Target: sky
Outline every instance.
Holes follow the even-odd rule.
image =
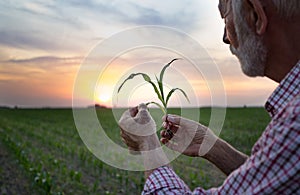
[[[217,87],[211,87],[207,85],[207,77],[210,83],[219,82],[224,86],[225,99],[227,106],[262,106],[277,84],[266,78],[249,78],[242,73],[238,60],[229,52],[229,47],[222,42],[224,23],[218,12],[217,6],[218,0],[138,0],[20,0],[1,0],[0,5],[0,106],[39,107],[70,107],[76,98],[76,106],[83,106],[97,103],[108,106],[130,106],[155,99],[155,95],[142,79],[138,78],[134,81],[126,83],[127,87],[122,93],[117,94],[116,90],[127,76],[134,72],[145,72],[152,76],[157,75],[161,67],[173,58],[182,57],[177,53],[166,49],[146,47],[127,50],[117,56],[107,56],[105,52],[97,53],[97,49],[107,40],[114,40],[114,36],[129,29],[147,25],[152,25],[171,28],[184,33],[200,44],[207,51],[210,61],[214,62],[223,80],[217,80],[213,71],[209,72],[209,64],[205,67],[206,56],[202,56],[204,70],[208,70],[204,75],[195,72],[186,59],[175,63],[166,74],[166,89],[170,89],[178,86],[185,90],[192,101],[188,105],[181,94],[176,94],[170,103],[171,106],[202,106],[211,105],[212,95],[217,96],[215,105],[221,104],[223,96],[218,96],[219,92]],[[76,80],[83,67],[93,55],[97,56],[98,64],[110,57],[111,61],[102,72],[92,71],[92,75],[97,76],[97,84],[89,85],[90,74],[85,75],[81,83]],[[161,41],[169,38],[172,43],[182,42],[181,38],[177,36],[166,37],[157,35],[157,39]],[[112,50],[135,39],[122,40],[109,46]],[[81,88],[74,98],[73,91],[79,84]],[[189,44],[182,44],[181,47],[189,49]]]

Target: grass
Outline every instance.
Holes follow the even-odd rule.
[[[0,109],[0,136],[1,148],[0,153],[1,157],[0,182],[0,194],[140,194],[144,183],[143,173],[120,170],[107,165],[98,159],[89,152],[81,140],[75,127],[71,109]],[[262,132],[269,121],[267,113],[261,108],[228,108],[224,125],[220,136],[237,148],[245,153],[250,154],[251,148]],[[182,179],[189,185],[191,189],[200,186],[207,188],[220,185],[226,177],[213,165],[200,158],[193,158],[181,156],[171,163],[175,170]],[[98,109],[97,112],[103,127],[110,138],[117,143],[124,146],[120,139],[118,126],[114,121],[111,109]],[[204,124],[208,123],[210,116],[210,108],[202,108],[200,121]],[[170,113],[180,113],[180,109],[170,109]]]

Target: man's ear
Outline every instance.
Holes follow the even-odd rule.
[[[255,30],[258,35],[261,35],[265,33],[267,27],[268,21],[265,11],[263,8],[263,6],[260,0],[248,0],[248,1],[251,5],[253,13],[254,14],[256,15],[250,19],[255,20],[251,22],[255,22]]]

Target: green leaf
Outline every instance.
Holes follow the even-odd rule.
[[[163,100],[161,95],[157,87],[152,81],[148,81],[153,87],[158,97],[158,98],[165,107],[166,107],[166,104],[164,100]]]
[[[174,61],[179,60],[182,58],[176,58],[172,60],[167,64],[163,67],[160,73],[160,81],[159,79],[160,83],[163,83],[163,78],[165,71]]]
[[[168,114],[166,112],[166,108],[164,107],[160,104],[156,102],[149,102],[145,104],[147,105],[145,106],[151,105],[149,104],[153,104],[157,106],[161,109],[164,114]]]
[[[135,76],[142,75],[142,76],[146,82],[150,83],[154,89],[156,94],[157,94],[158,98],[162,103],[165,107],[165,103],[164,100],[163,100],[161,95],[156,85],[153,83],[148,75],[144,73],[134,73],[132,74],[123,81],[123,82],[118,89],[117,93],[119,93],[121,89],[127,81],[134,78]]]
[[[156,75],[156,78],[160,91],[161,96],[163,101],[165,102],[164,99],[165,101],[164,94],[163,86],[162,81],[161,83]]]
[[[145,81],[150,82],[151,80],[151,79],[147,74],[141,73]]]
[[[187,95],[182,89],[178,88],[173,88],[168,94],[166,100],[166,105],[167,105],[169,100],[173,93],[177,90],[181,91],[183,95],[184,95],[188,102],[190,102],[188,96]]]
[[[134,73],[132,74],[125,79],[118,89],[117,93],[119,93],[124,84],[129,80],[134,78],[135,76],[145,74],[143,73]]]

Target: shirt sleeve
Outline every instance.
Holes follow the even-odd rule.
[[[144,189],[142,194],[192,194],[196,195],[205,194],[300,194],[300,136],[300,100],[297,105],[287,108],[286,112],[283,112],[281,116],[271,122],[257,143],[252,155],[247,160],[247,161],[236,170],[231,173],[220,187],[206,190],[200,187],[196,189],[192,192],[187,186],[176,174],[171,168],[164,166],[156,169],[148,178],[145,184]]]
[[[189,188],[171,168],[167,166],[162,166],[164,167],[160,167],[153,171],[146,181],[143,192],[141,193],[144,195],[154,195],[152,194],[159,195],[171,194],[174,195],[183,195],[202,194],[213,194],[211,193],[215,190],[214,189],[210,189],[210,191],[205,191],[205,190],[201,188],[197,188],[193,193]]]
[[[142,193],[143,195],[154,194],[160,195],[167,194],[192,194],[190,190],[186,184],[182,181],[172,169],[167,166],[163,166],[158,168],[153,171],[146,181],[143,192]]]

